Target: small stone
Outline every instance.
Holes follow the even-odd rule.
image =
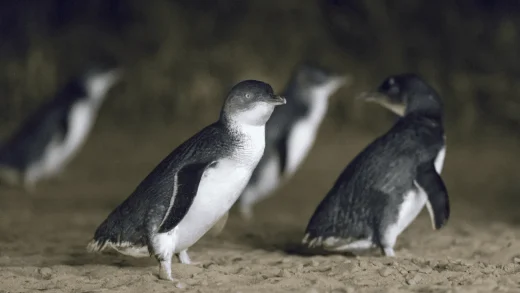
[[[40,268],[39,271],[40,275],[45,279],[49,279],[52,278],[53,273],[52,269],[48,268]]]
[[[449,265],[449,270],[457,272],[464,272],[468,269],[463,265],[459,264]]]
[[[207,280],[202,280],[204,281],[201,281],[200,285],[204,286],[208,286],[208,284]]]
[[[289,263],[292,261],[288,258],[284,258],[283,260],[282,258],[282,263]]]
[[[424,268],[420,268],[419,271],[420,273],[429,274],[433,271],[431,267],[422,267]]]
[[[514,263],[520,264],[520,257],[514,257],[513,260]]]
[[[486,274],[490,274],[494,272],[496,268],[494,265],[490,265],[488,266],[483,269],[482,268],[482,272]]]
[[[291,273],[287,270],[286,269],[282,269],[277,275],[278,277],[282,277],[287,278],[291,277]]]
[[[312,266],[315,267],[319,266],[319,262],[315,260],[314,259],[311,263]]]
[[[406,279],[406,283],[409,285],[415,285],[419,283],[422,279],[422,277],[418,274],[410,274]]]
[[[179,282],[175,285],[175,286],[180,289],[183,289],[187,287],[187,285],[183,283]]]
[[[393,272],[393,270],[389,268],[383,268],[379,270],[379,274],[383,277],[386,277],[392,274]]]
[[[504,265],[503,270],[508,273],[512,273],[515,272],[516,268],[516,265],[512,263],[507,263],[509,264]]]
[[[396,263],[395,261],[390,259],[387,259],[383,261],[383,264],[389,266],[395,266],[397,265],[397,261]]]

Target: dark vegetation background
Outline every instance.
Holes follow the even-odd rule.
[[[495,165],[474,165],[470,171],[480,176],[467,175],[465,184],[472,184],[472,180],[500,182],[504,187],[482,195],[484,199],[504,194],[507,200],[516,200],[519,187],[512,165],[518,165],[509,158],[518,150],[518,128],[520,124],[520,42],[518,36],[520,25],[520,2],[513,0],[447,0],[435,1],[331,0],[313,1],[165,0],[142,1],[138,0],[19,0],[0,2],[0,124],[5,133],[17,125],[30,111],[47,98],[73,74],[83,70],[91,61],[99,59],[114,59],[122,64],[127,70],[123,81],[109,93],[94,131],[109,129],[121,131],[190,125],[201,126],[215,119],[227,90],[241,79],[259,79],[271,83],[278,92],[282,90],[294,66],[303,59],[314,60],[332,69],[351,75],[354,79],[353,84],[340,90],[332,99],[327,120],[322,129],[336,131],[349,127],[380,133],[388,128],[394,118],[387,110],[357,102],[352,97],[359,92],[374,88],[388,75],[408,71],[419,72],[439,90],[445,102],[448,137],[449,143],[482,141],[487,136],[487,144],[470,143],[467,150],[474,156],[484,149],[499,154],[508,153],[510,157],[485,161]],[[448,156],[447,161],[457,162],[462,178],[468,171],[463,160]]]

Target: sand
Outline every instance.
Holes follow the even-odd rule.
[[[452,217],[445,229],[433,232],[426,210],[398,239],[395,258],[382,257],[378,250],[360,256],[334,255],[311,256],[298,254],[297,245],[312,212],[345,165],[373,136],[354,134],[348,131],[328,138],[315,147],[299,173],[272,198],[256,207],[256,221],[245,224],[232,209],[227,226],[218,237],[206,236],[190,250],[191,259],[201,265],[173,264],[173,275],[179,280],[174,283],[157,279],[158,265],[153,258],[136,259],[114,254],[87,254],[85,247],[97,227],[110,211],[130,193],[141,179],[174,147],[187,136],[174,131],[150,134],[95,133],[80,155],[60,178],[41,184],[33,195],[4,187],[0,191],[0,292],[308,292],[520,292],[520,227],[515,222],[519,202],[504,204],[503,194],[517,187],[515,179],[518,169],[511,163],[517,153],[500,150],[488,151],[483,148],[449,147],[444,175],[452,201]],[[486,183],[499,177],[502,185]]]

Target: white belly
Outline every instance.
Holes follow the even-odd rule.
[[[45,166],[48,173],[58,172],[64,165],[70,161],[84,143],[92,127],[94,120],[94,110],[88,102],[83,102],[73,106],[69,115],[69,128],[65,138],[62,142],[53,144],[49,149],[46,158]]]
[[[428,197],[425,191],[414,181],[415,188],[406,193],[403,198],[404,198],[403,202],[399,208],[398,218],[396,223],[390,227],[387,232],[393,234],[394,232],[396,236],[403,232],[413,221],[419,214],[424,207],[428,202]],[[438,154],[434,162],[437,173],[439,174],[441,173],[446,153],[446,147],[443,147]],[[433,213],[429,208],[429,213],[433,223]]]
[[[196,242],[226,213],[237,200],[252,174],[253,166],[241,164],[233,160],[227,159],[219,161],[217,166],[207,171],[203,176],[196,196],[187,214],[176,227],[175,252],[176,253],[188,248]]]
[[[25,176],[26,183],[32,184],[40,179],[53,176],[60,172],[64,165],[68,163],[77,152],[84,142],[93,124],[94,120],[95,111],[87,101],[74,106],[69,114],[69,128],[63,139],[57,136],[47,146],[42,159],[31,166]]]
[[[425,192],[421,189],[415,189],[410,191],[404,196],[404,200],[400,207],[398,216],[398,220],[396,224],[397,235],[401,233],[412,223],[412,221],[416,218],[423,208],[427,200],[427,196]]]
[[[286,174],[289,176],[293,175],[294,173],[301,164],[311,149],[316,138],[317,132],[326,112],[328,103],[326,98],[322,96],[317,96],[312,105],[310,114],[296,123],[291,130],[289,134],[287,155]]]

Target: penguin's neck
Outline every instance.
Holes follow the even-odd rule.
[[[413,111],[415,112],[408,113],[404,116],[405,118],[412,119],[417,122],[429,128],[438,128],[443,129],[443,118],[442,113],[437,112],[435,111],[431,112]]]
[[[241,137],[245,135],[250,137],[251,135],[256,136],[260,135],[265,137],[265,124],[251,124],[245,123],[239,120],[228,119],[224,119],[222,122],[230,131],[233,135]]]

